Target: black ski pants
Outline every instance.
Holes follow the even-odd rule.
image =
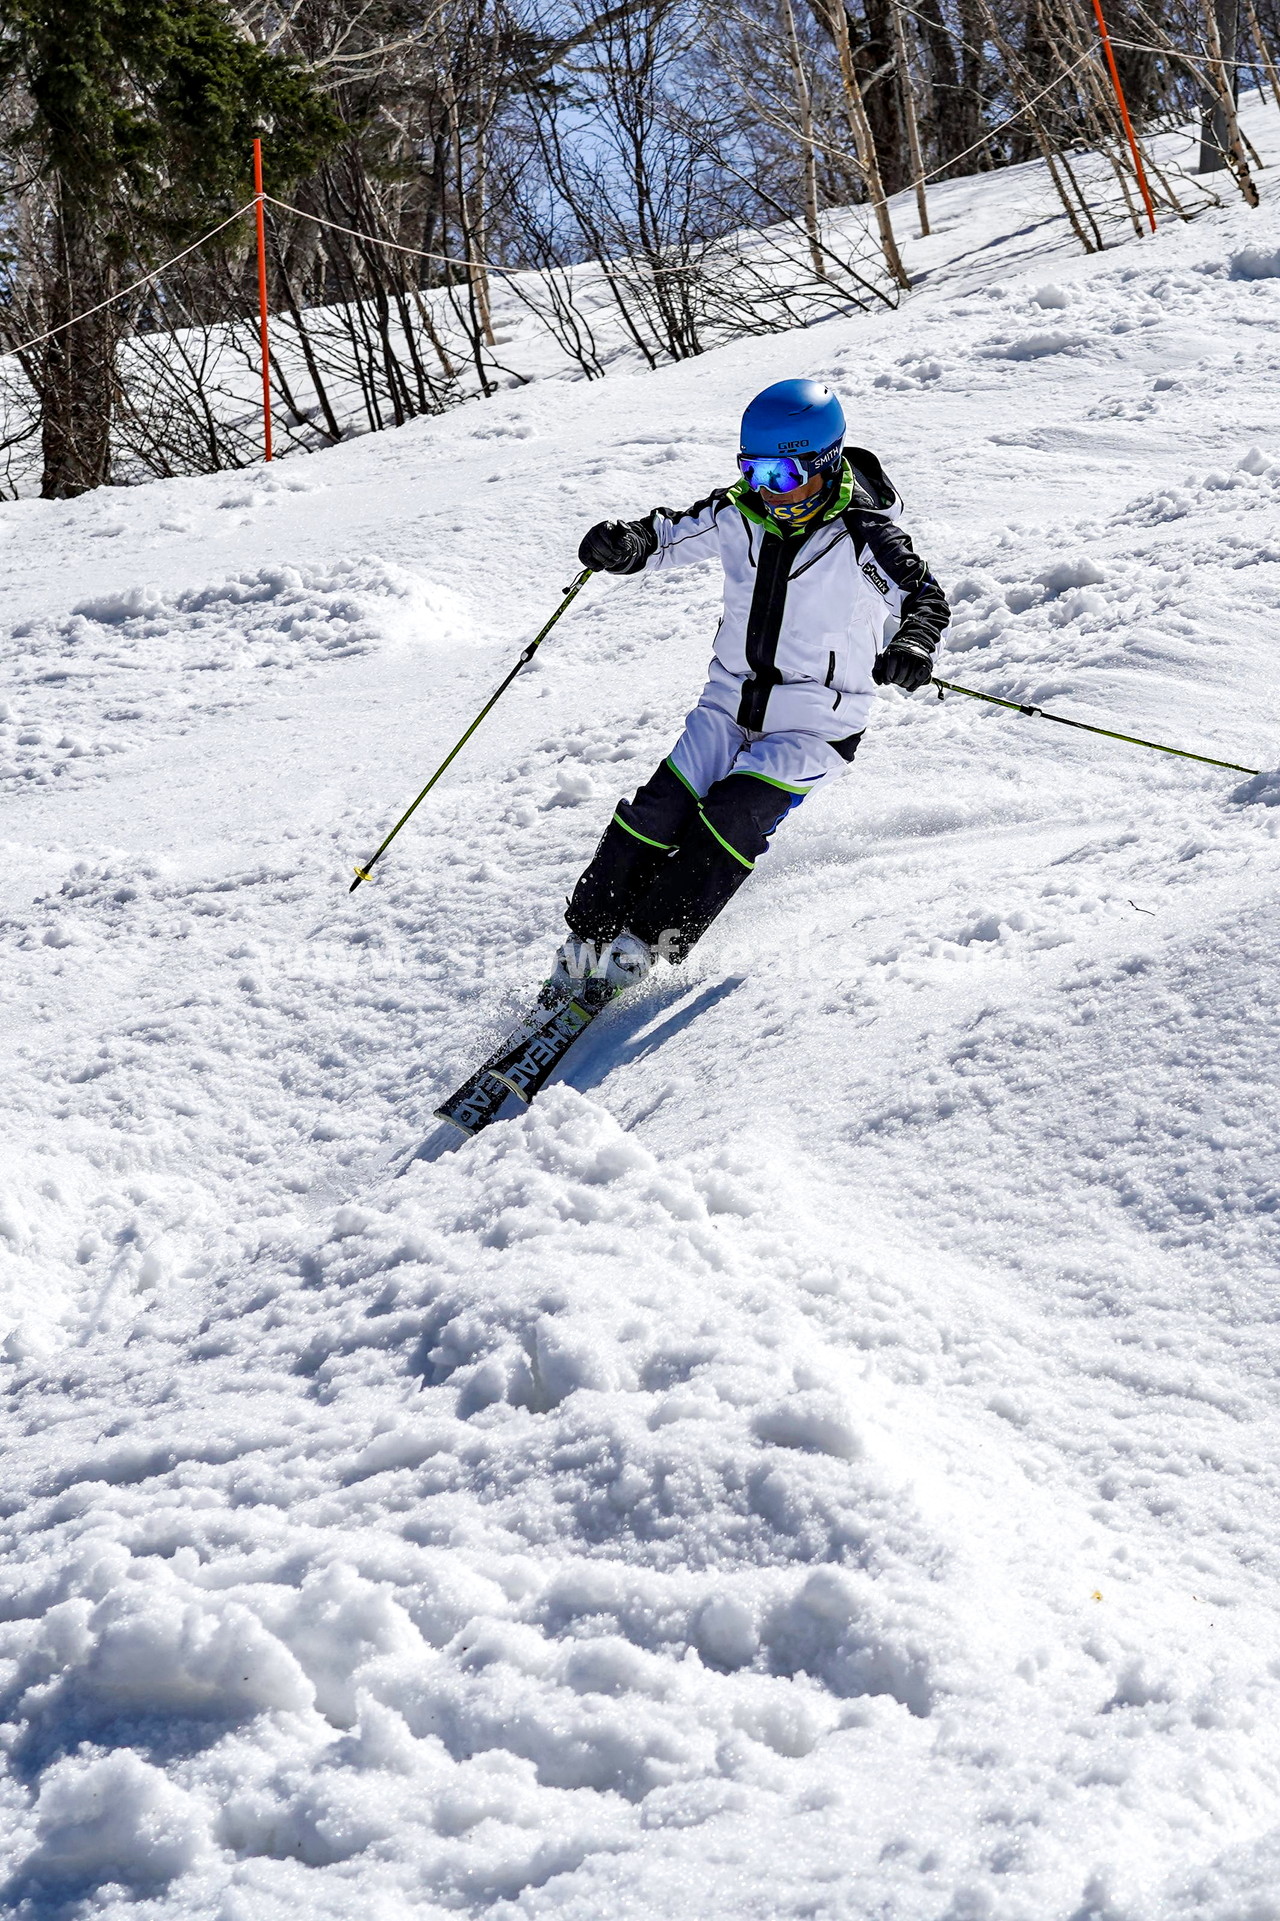
[[[630,801],[621,802],[569,902],[565,918],[573,936],[599,946],[613,940],[625,926],[673,961],[682,961],[750,874],[776,827],[801,797],[753,774],[729,772],[700,798],[666,759]]]

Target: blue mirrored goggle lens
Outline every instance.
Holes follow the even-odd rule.
[[[753,491],[767,490],[776,493],[786,493],[804,485],[811,476],[804,463],[789,456],[768,455],[759,457],[739,456],[739,467]]]

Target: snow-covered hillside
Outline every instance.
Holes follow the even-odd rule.
[[[1280,222],[1234,209],[1083,260],[1033,168],[936,191],[937,239],[907,250],[924,283],[906,306],[591,385],[547,382],[273,472],[0,507],[7,586],[5,780],[4,1559],[0,1582],[5,1910],[21,1917],[564,1917],[564,1921],[1265,1921],[1280,1914],[1280,1422],[1277,1398],[1280,778],[1244,779],[949,698],[886,696],[850,777],[807,802],[693,959],[602,1019],[533,1110],[440,1153],[430,1110],[545,969],[564,897],[614,805],[667,749],[702,680],[718,594],[711,571],[594,582],[364,889],[346,884],[569,580],[589,521],[693,499],[730,476],[743,400],[787,373],[826,377],[907,497],[909,524],[956,602],[944,674],[1266,771],[1280,761]],[[1275,109],[1250,130],[1280,155]]]

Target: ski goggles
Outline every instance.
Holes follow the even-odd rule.
[[[787,455],[774,454],[758,456],[740,455],[738,461],[740,471],[753,491],[767,490],[771,493],[785,494],[803,486],[817,475],[829,473],[839,465],[843,442],[837,442],[818,453]]]

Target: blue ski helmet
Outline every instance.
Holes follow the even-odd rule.
[[[846,428],[844,412],[838,399],[826,385],[807,379],[793,379],[775,383],[756,396],[748,406],[742,418],[740,452],[743,457],[791,456],[816,472],[837,467]]]

